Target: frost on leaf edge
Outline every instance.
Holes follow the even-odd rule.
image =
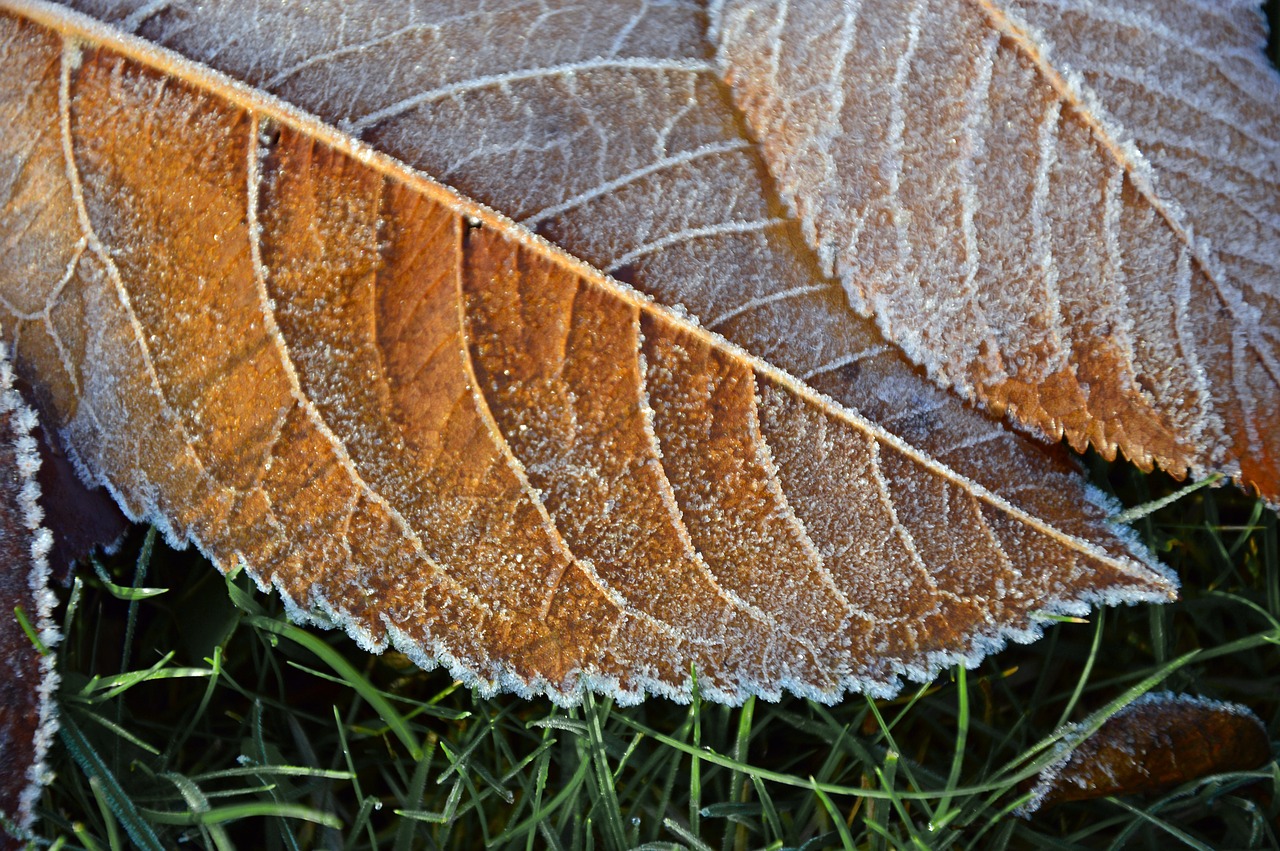
[[[37,415],[24,401],[14,385],[15,379],[8,352],[0,349],[0,414],[8,414],[15,434],[13,443],[18,477],[22,483],[18,496],[23,524],[31,534],[30,555],[27,583],[36,607],[30,618],[40,640],[49,651],[61,642],[61,634],[52,617],[58,599],[49,587],[50,569],[47,557],[53,543],[52,535],[42,524],[45,514],[39,503],[40,488],[35,476],[41,464],[37,443],[31,433],[38,423]],[[34,730],[34,761],[25,769],[26,785],[19,795],[17,817],[11,820],[6,813],[4,826],[26,840],[35,821],[35,806],[45,787],[54,777],[45,759],[59,729],[56,695],[59,683],[55,653],[49,652],[41,656],[39,666],[40,680],[36,687],[39,708]]]

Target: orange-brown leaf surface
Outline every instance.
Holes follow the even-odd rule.
[[[1254,487],[1271,503],[1280,503],[1280,78],[1262,53],[1266,29],[1258,3],[1172,0],[714,0],[711,14],[719,61],[785,199],[826,270],[841,277],[851,300],[934,376],[989,407],[1081,448],[1090,442],[1111,457],[1117,448],[1148,469],[1153,462],[1178,475],[1220,471]]]
[[[43,761],[54,732],[55,712],[52,698],[57,682],[51,650],[59,636],[49,616],[56,601],[48,588],[49,568],[46,558],[52,542],[49,532],[43,528],[36,473],[41,463],[32,433],[37,417],[23,402],[13,386],[14,376],[7,358],[0,352],[0,582],[0,849],[19,848],[34,819],[34,807],[50,774]]]
[[[21,371],[42,388],[46,415],[91,477],[108,485],[126,510],[283,593],[298,617],[339,623],[371,649],[393,643],[424,665],[442,663],[472,684],[574,700],[584,686],[636,699],[647,691],[687,697],[692,669],[704,693],[729,702],[786,688],[831,701],[850,688],[889,694],[902,674],[924,679],[943,664],[973,660],[1005,639],[1036,635],[1041,612],[1079,611],[1092,602],[1167,599],[1173,582],[1104,523],[1104,512],[1067,466],[927,385],[848,311],[779,214],[709,64],[683,56],[582,59],[569,39],[528,67],[426,86],[370,61],[475,62],[476,51],[456,42],[442,53],[434,26],[362,18],[361,6],[337,7],[321,23],[229,14],[250,29],[291,33],[270,47],[224,33],[212,58],[246,59],[241,76],[295,102],[294,106],[165,49],[50,4],[3,2],[0,51],[13,74],[0,90],[0,230],[8,249],[0,266],[6,332]],[[529,128],[529,136],[463,145],[514,213],[655,296],[618,282],[408,166],[419,129],[395,123],[428,102],[456,106],[483,88],[497,96],[430,119],[442,126],[470,119]],[[618,24],[612,45],[640,34],[676,54],[692,31],[642,5]],[[575,98],[584,89],[646,119],[612,138]],[[562,92],[561,113],[541,114],[513,90],[529,80]],[[152,4],[120,22],[129,27],[181,22],[189,9]],[[582,139],[560,158],[536,128],[572,120]],[[600,168],[629,167],[629,181],[566,167],[573,148],[586,146]],[[613,234],[569,222],[588,203],[612,207]],[[734,264],[681,284],[679,272],[708,250]],[[559,203],[533,196],[539,186],[563,180]],[[769,285],[770,268],[797,285],[749,292]],[[682,167],[722,168],[725,184]],[[674,163],[643,165],[667,144]],[[308,95],[287,90],[314,72]],[[648,217],[622,229],[630,208]],[[360,51],[324,41],[356,38]]]
[[[77,1],[71,5],[279,96],[529,227],[587,262],[642,291],[861,414],[947,466],[1075,535],[1095,540],[1106,512],[1083,493],[1075,466],[1062,455],[998,425],[933,384],[881,335],[874,322],[851,310],[839,281],[823,276],[798,227],[773,196],[769,176],[712,62],[701,3],[595,2],[384,3],[367,0],[306,4],[258,3],[249,15],[239,3]]]

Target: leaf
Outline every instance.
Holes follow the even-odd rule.
[[[64,584],[69,582],[74,565],[98,549],[111,553],[115,551],[129,527],[129,523],[108,493],[102,488],[87,489],[76,472],[74,463],[54,438],[49,437],[37,422],[31,430],[40,459],[37,481],[40,487],[40,504],[44,514],[43,524],[50,532],[52,544],[47,557],[51,581]],[[30,392],[19,379],[14,385],[25,399],[30,397]]]
[[[60,637],[49,616],[56,601],[48,588],[49,568],[46,558],[51,545],[50,533],[43,528],[36,474],[41,462],[31,432],[37,421],[34,413],[25,405],[14,388],[14,377],[8,359],[0,352],[0,471],[0,565],[0,715],[0,848],[18,848],[34,822],[34,807],[50,774],[43,760],[58,725],[52,696],[57,687],[52,648]]]
[[[1167,692],[1144,694],[1105,722],[1091,737],[1044,769],[1037,778],[1030,801],[1018,812],[1025,815],[1058,803],[1118,795],[1148,794],[1167,790],[1210,775],[1256,769],[1270,761],[1271,747],[1264,724],[1246,706]]]
[[[789,4],[767,0],[716,0],[711,13],[720,62],[788,207],[796,212],[826,271],[840,275],[852,302],[940,381],[1055,438],[1065,435],[1078,450],[1090,442],[1112,458],[1117,447],[1147,470],[1154,462],[1178,476],[1224,471],[1280,504],[1280,238],[1280,79],[1262,54],[1266,29],[1257,3],[1125,2],[890,0]]]
[[[357,0],[336,6],[265,4],[246,15],[236,4],[144,3],[80,2],[90,12],[292,102],[525,224],[580,258],[645,292],[864,416],[918,449],[1032,514],[1121,555],[1127,551],[1101,523],[1111,512],[1082,487],[1076,466],[1064,453],[1012,432],[935,386],[865,319],[851,310],[839,282],[821,275],[796,223],[784,216],[765,169],[709,59],[703,10],[699,3],[554,4],[546,17],[543,5],[515,0],[474,9],[469,4],[395,5]]]
[[[371,650],[393,643],[425,667],[440,662],[469,684],[573,701],[588,687],[634,701],[648,691],[687,699],[693,669],[702,693],[726,702],[788,689],[832,701],[851,688],[887,695],[902,675],[927,678],[942,664],[973,661],[1008,638],[1031,639],[1044,612],[1081,611],[1090,602],[1169,598],[1173,581],[1100,523],[1097,508],[1045,518],[1016,505],[771,364],[554,248],[511,222],[288,105],[143,41],[44,3],[4,3],[5,67],[25,69],[0,102],[9,251],[0,288],[15,318],[18,361],[46,390],[51,420],[97,481],[108,482],[130,517],[153,520],[176,541],[192,541],[226,570],[242,562],[261,585],[279,588],[296,616],[340,624]]]

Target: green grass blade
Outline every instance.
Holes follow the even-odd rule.
[[[830,818],[839,836],[843,848],[847,851],[856,851],[852,836],[843,816],[827,794],[817,785],[816,781],[810,778],[812,789]]]
[[[420,812],[419,807],[424,794],[431,767],[431,760],[429,754],[422,754],[417,758],[412,777],[401,803],[401,807],[395,811],[398,816],[406,812]],[[402,818],[397,827],[393,851],[410,851],[416,831],[414,822],[422,819]],[[455,783],[454,789],[460,788],[459,784]]]
[[[667,829],[686,842],[695,851],[712,851],[712,849],[689,829],[669,818],[665,818],[662,823]]]
[[[1225,477],[1219,473],[1214,473],[1201,480],[1190,484],[1167,496],[1139,505],[1108,518],[1109,522],[1119,525],[1125,525],[1147,517],[1153,513],[1162,509],[1205,487],[1215,485]]]
[[[333,828],[342,828],[342,821],[334,815],[301,805],[264,801],[210,809],[206,812],[182,811],[178,812],[147,809],[142,810],[150,820],[160,824],[192,826],[199,825],[209,826],[229,823],[247,818],[262,817],[299,820]]]
[[[153,755],[159,755],[161,751],[145,741],[122,724],[90,711],[85,711],[81,717],[85,720],[101,726],[117,736],[144,751]]]
[[[259,615],[251,615],[245,620],[252,626],[264,632],[286,638],[310,651],[333,670],[361,696],[377,713],[404,745],[413,759],[420,760],[423,752],[420,743],[401,714],[386,698],[380,690],[375,687],[343,657],[323,640],[293,625]]]
[[[1107,800],[1131,813],[1139,819],[1152,825],[1195,851],[1215,851],[1215,849],[1195,839],[1188,834],[1163,820],[1152,815],[1117,798],[1107,798]]]
[[[89,778],[89,783],[94,796],[97,801],[102,818],[107,831],[108,847],[114,851],[119,851],[123,847],[120,840],[118,822],[107,801],[106,796],[103,790],[104,784],[100,777],[95,776]]]
[[[122,672],[128,670],[132,654],[137,622],[138,610],[140,601],[165,592],[164,589],[151,589],[143,587],[149,567],[155,541],[156,533],[155,527],[150,527],[147,532],[139,555],[135,565],[134,581],[127,598],[129,605],[126,621],[126,627],[121,656],[120,668]]]
[[[1104,633],[1105,609],[1099,609],[1096,614],[1094,635],[1090,650],[1080,674],[1076,681],[1074,689],[1055,726],[1061,727],[1069,721],[1087,684],[1094,665],[1097,660]]]
[[[60,738],[91,784],[97,779],[102,797],[136,846],[147,851],[162,851],[163,846],[151,826],[143,817],[68,712],[62,718],[59,732]]]
[[[612,771],[605,748],[601,718],[608,714],[608,707],[597,704],[594,696],[588,691],[584,697],[584,713],[588,728],[591,761],[595,778],[594,797],[597,802],[603,826],[606,846],[614,851],[621,851],[628,847]]]
[[[492,846],[500,846],[514,837],[527,834],[531,830],[544,823],[568,800],[575,795],[586,779],[592,767],[589,761],[584,760],[579,763],[575,772],[569,780],[551,800],[537,809],[526,819],[515,826],[505,831],[493,841]]]
[[[950,791],[958,787],[964,761],[966,744],[969,731],[970,719],[969,694],[967,678],[967,672],[962,665],[956,668],[957,716],[956,736],[951,765],[944,792],[930,820],[931,826],[935,829],[940,829],[946,826],[953,797]]]
[[[761,803],[765,822],[773,833],[775,839],[781,841],[785,833],[777,808],[762,779],[755,775],[750,775],[749,779],[752,783],[757,797]]]
[[[49,655],[51,651],[44,643],[40,637],[38,632],[30,621],[21,605],[16,605],[13,610],[15,618],[20,627],[39,655],[43,657]]]
[[[747,763],[756,701],[754,696],[745,701],[739,712],[737,728],[734,744],[733,758],[738,762]],[[747,830],[745,825],[727,822],[722,843],[722,851],[728,851],[732,848],[738,851],[745,851],[747,840]],[[749,779],[742,772],[734,771],[730,775],[729,787],[732,799],[738,803],[747,803],[752,787]]]
[[[461,778],[455,780],[451,788],[443,810],[435,812],[396,809],[394,813],[403,818],[435,824],[446,824],[454,819],[463,788],[463,782]]]

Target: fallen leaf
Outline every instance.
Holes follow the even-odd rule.
[[[94,551],[113,554],[131,526],[105,488],[87,488],[76,471],[76,462],[70,458],[56,436],[51,436],[37,423],[30,429],[40,460],[37,478],[40,490],[40,506],[43,513],[43,526],[49,531],[52,543],[47,558],[51,583],[69,584],[75,564],[83,562]],[[30,389],[20,380],[15,380],[15,387],[24,399],[31,398]]]
[[[1097,508],[1047,518],[1016,504],[767,361],[567,255],[500,216],[290,105],[151,44],[48,4],[7,2],[0,44],[9,67],[26,71],[0,93],[4,230],[13,244],[0,275],[19,365],[44,391],[50,420],[98,482],[108,483],[131,518],[152,520],[176,542],[192,541],[225,569],[243,563],[262,586],[279,588],[296,618],[340,624],[371,650],[393,643],[425,667],[441,663],[470,684],[574,701],[585,686],[635,701],[648,691],[687,699],[692,669],[704,694],[727,702],[786,689],[832,701],[851,688],[888,695],[902,675],[927,679],[942,665],[973,662],[1008,638],[1030,640],[1046,612],[1081,612],[1089,603],[1169,599],[1174,582],[1101,522]],[[1045,489],[1045,483],[1008,477],[1003,490]]]
[[[1112,458],[1117,447],[1146,470],[1154,462],[1177,476],[1221,471],[1253,486],[1272,504],[1280,503],[1280,102],[1280,77],[1264,57],[1265,25],[1258,3],[1204,4],[1183,0],[1100,2],[1089,0],[891,0],[784,2],[780,0],[714,0],[711,13],[720,62],[790,210],[795,210],[826,271],[840,275],[852,302],[937,379],[1080,450],[1090,443]]]
[[[0,566],[0,694],[0,848],[20,848],[34,821],[34,807],[49,776],[44,758],[56,730],[56,710],[52,698],[58,684],[52,651],[59,635],[49,616],[57,600],[48,588],[49,570],[46,557],[52,542],[49,532],[43,528],[36,475],[40,461],[31,431],[37,420],[13,387],[14,376],[7,358],[0,351]]]
[[[786,216],[770,187],[770,178],[711,61],[703,5],[696,2],[525,3],[394,5],[364,0],[336,3],[258,4],[249,15],[237,4],[78,0],[73,5],[290,102],[522,223],[578,257],[637,288],[873,421],[917,449],[1062,530],[1124,555],[1104,521],[1112,510],[1082,485],[1077,464],[1063,451],[1005,428],[934,384],[848,304],[839,281],[823,276],[796,223]]]
[[[1146,694],[1121,709],[1080,745],[1043,769],[1031,791],[1033,797],[1019,811],[1023,816],[1059,803],[1113,796],[1157,793],[1215,774],[1253,770],[1271,759],[1271,746],[1264,724],[1246,706],[1168,692]]]

